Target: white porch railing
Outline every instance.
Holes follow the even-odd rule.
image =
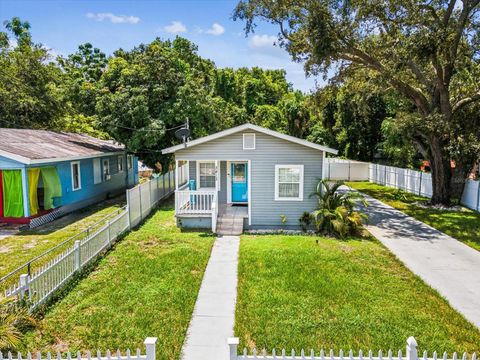
[[[212,231],[215,233],[218,214],[218,195],[216,190],[192,190],[180,189],[175,192],[175,205],[176,215],[211,215],[212,221]]]
[[[184,214],[208,214],[212,213],[213,205],[216,200],[217,191],[213,190],[177,190],[175,193],[175,207],[177,215]]]

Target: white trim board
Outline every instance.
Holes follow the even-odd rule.
[[[288,135],[284,134],[252,124],[248,123],[219,132],[197,139],[190,141],[185,144],[181,144],[161,150],[163,154],[173,153],[179,150],[187,148],[220,138],[246,130],[251,130],[266,134],[271,136],[295,143],[322,151],[331,153],[336,155],[339,151],[337,150]]]
[[[69,161],[73,161],[92,158],[113,156],[116,155],[121,155],[127,152],[125,151],[109,152],[94,154],[87,155],[66,157],[60,158],[33,159],[32,159],[19,155],[12,153],[6,151],[0,150],[0,156],[13,160],[26,165],[45,164],[52,163]]]

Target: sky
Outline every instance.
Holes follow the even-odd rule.
[[[124,0],[51,0],[47,1],[39,0],[0,0],[0,22],[16,16],[30,23],[33,40],[50,49],[53,54],[67,55],[76,51],[77,46],[88,41],[109,55],[118,48],[128,50],[141,43],[149,43],[157,37],[164,39],[174,38],[178,35],[186,38],[198,45],[200,55],[214,61],[217,66],[238,68],[257,66],[270,69],[286,69],[287,79],[295,88],[306,92],[323,83],[321,79],[311,77],[306,79],[302,64],[293,62],[286,51],[275,45],[278,30],[275,26],[265,22],[259,23],[254,34],[245,37],[243,21],[233,21],[232,13],[238,1],[224,0],[205,1],[201,0],[179,1],[153,0],[130,1]]]

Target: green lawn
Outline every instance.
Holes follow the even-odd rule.
[[[158,359],[178,359],[191,316],[198,291],[209,256],[214,239],[213,235],[197,232],[180,232],[175,225],[174,211],[171,204],[162,207],[137,230],[131,232],[101,261],[96,270],[80,281],[78,285],[46,314],[41,329],[27,335],[22,350],[66,350],[73,351],[82,350],[142,348],[144,339],[149,336],[158,337],[157,348]]]
[[[55,221],[32,230],[23,231],[4,239],[0,240],[0,277],[13,270],[65,240],[94,224],[109,214],[121,208],[125,203],[125,197],[118,197],[86,208],[73,213],[56,220]],[[52,255],[34,263],[35,268],[40,267],[59,252],[52,252]],[[65,250],[66,247],[61,247],[60,252]],[[73,242],[66,245],[71,246]]]
[[[430,209],[420,207],[413,203],[419,201],[425,201],[429,199],[405,192],[401,192],[407,199],[399,199],[394,197],[394,194],[397,190],[391,187],[387,187],[368,182],[350,182],[346,184],[364,193],[378,199],[387,204],[453,237],[471,247],[480,251],[480,213],[465,208],[461,211]]]
[[[449,306],[447,302],[408,270],[385,248],[375,240],[353,240],[345,241],[308,236],[250,235],[241,239],[235,334],[240,337],[240,347],[256,348],[297,349],[341,349],[404,350],[407,338],[412,335],[416,337],[420,349],[443,351],[480,351],[480,332]]]

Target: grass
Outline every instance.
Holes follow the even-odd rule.
[[[391,187],[387,187],[368,182],[349,182],[347,185],[379,200],[449,235],[471,247],[480,251],[480,213],[464,208],[460,211],[434,209],[420,207],[416,202],[428,201],[427,198],[422,197],[405,192],[400,192],[401,198],[394,195],[398,190]]]
[[[241,348],[292,349],[341,349],[404,350],[407,338],[412,335],[416,337],[420,349],[444,351],[480,351],[480,332],[451,307],[445,300],[402,265],[388,250],[375,240],[352,240],[345,241],[307,236],[276,236],[248,235],[241,238],[235,333],[240,337]]]
[[[95,271],[79,282],[75,288],[50,310],[42,321],[41,328],[27,335],[21,350],[38,351],[66,351],[109,349],[142,348],[144,339],[149,336],[158,337],[157,346],[157,358],[162,359],[178,359],[214,239],[213,235],[197,232],[181,232],[175,225],[174,211],[171,204],[166,204],[155,212],[141,227],[127,235],[99,264]]]
[[[93,205],[58,219],[53,222],[31,230],[22,231],[14,235],[0,240],[0,277],[13,270],[65,240],[94,224],[109,214],[121,208],[125,203],[124,196]],[[33,264],[37,267],[43,264],[51,258],[50,256]],[[66,250],[63,246],[59,251]],[[52,256],[58,253],[54,252]]]

